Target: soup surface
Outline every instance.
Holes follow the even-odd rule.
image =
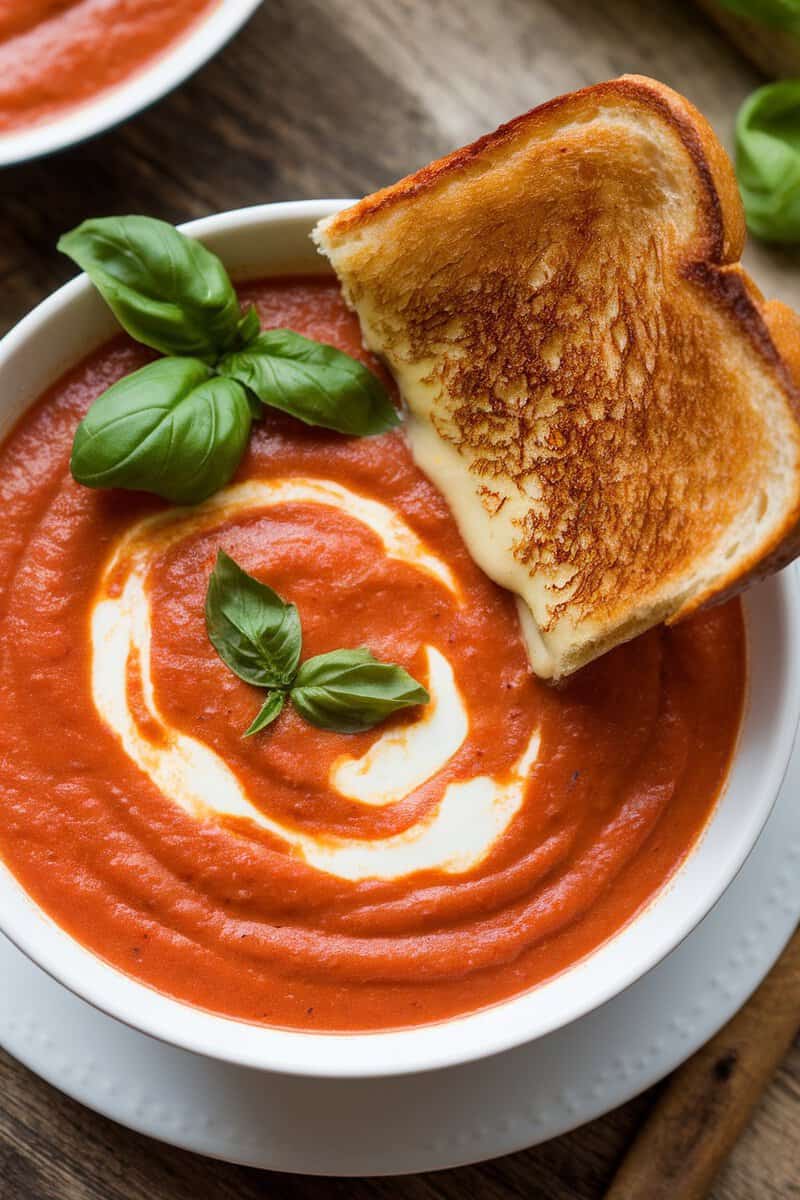
[[[130,77],[183,35],[199,16],[218,4],[218,0],[0,0],[0,133],[48,120]]]
[[[445,501],[415,467],[401,432],[358,440],[307,427],[275,412],[258,424],[236,481],[204,505],[183,511],[132,493],[91,491],[74,483],[67,467],[75,426],[94,398],[116,378],[144,362],[148,353],[120,336],[68,373],[25,416],[0,451],[0,852],[29,893],[73,936],[130,976],[203,1008],[280,1026],[331,1031],[399,1027],[474,1010],[526,989],[577,961],[625,924],[663,885],[690,850],[713,809],[734,749],[745,689],[745,643],[740,605],[734,602],[616,649],[556,691],[529,672],[513,600],[471,563]],[[430,688],[432,702],[358,736],[318,731],[288,707],[274,725],[254,738],[241,738],[264,697],[225,668],[208,641],[203,616],[207,582],[219,547],[299,607],[306,656],[349,645],[402,664]],[[267,327],[287,326],[364,358],[357,327],[332,281],[264,281],[241,289]]]

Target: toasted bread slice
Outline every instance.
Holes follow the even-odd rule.
[[[318,225],[315,235],[360,319],[365,343],[390,366],[410,410],[408,431],[414,456],[448,500],[473,558],[496,581],[517,593],[533,669],[542,677],[561,678],[613,646],[664,620],[674,621],[786,562],[800,547],[800,397],[791,369],[800,367],[800,320],[783,305],[766,303],[738,263],[745,237],[742,210],[730,162],[705,120],[685,99],[654,80],[630,75],[555,99]]]

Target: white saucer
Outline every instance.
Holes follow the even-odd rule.
[[[495,1157],[549,1139],[616,1107],[664,1076],[704,1042],[739,1008],[769,969],[800,918],[800,754],[796,747],[779,799],[752,855],[714,910],[669,958],[620,996],[578,1022],[528,1046],[467,1066],[414,1076],[363,1082],[294,1078],[229,1066],[163,1045],[104,1016],[57,984],[0,936],[0,1042],[14,1056],[59,1089],[126,1126],[196,1152],[259,1167],[314,1174],[369,1175],[427,1171]]]

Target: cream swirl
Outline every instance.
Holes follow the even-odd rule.
[[[484,775],[449,784],[439,802],[410,827],[385,838],[366,839],[307,833],[270,817],[253,804],[235,774],[211,747],[171,726],[158,707],[151,672],[151,629],[147,577],[155,556],[186,537],[213,527],[239,514],[282,504],[298,502],[334,506],[373,530],[387,554],[431,575],[458,597],[459,589],[447,564],[437,557],[391,508],[326,479],[286,478],[236,484],[193,509],[176,509],[139,521],[115,544],[91,616],[91,673],[93,705],[118,738],[127,754],[169,800],[197,819],[231,816],[245,818],[280,839],[312,867],[347,880],[394,879],[428,868],[456,874],[471,869],[484,858],[522,805],[528,775],[537,757],[540,737],[536,731],[508,776],[502,780]],[[469,731],[469,717],[450,662],[439,648],[426,645],[430,702],[417,721],[385,730],[360,758],[342,756],[330,767],[330,787],[344,797],[369,807],[395,804],[440,772],[462,745]],[[143,703],[159,734],[155,739],[147,735],[134,716],[128,693],[129,663],[139,671]]]

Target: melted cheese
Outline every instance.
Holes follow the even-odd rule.
[[[443,494],[473,559],[491,579],[517,595],[523,637],[534,673],[543,678],[552,678],[558,665],[575,640],[569,621],[551,621],[552,585],[557,582],[561,602],[569,599],[571,592],[571,571],[562,568],[560,572],[533,572],[512,553],[528,515],[540,499],[533,476],[522,489],[509,478],[492,477],[491,490],[503,505],[494,501],[489,511],[483,502],[479,485],[480,471],[471,471],[476,455],[452,445],[436,429],[434,414],[441,384],[437,382],[436,362],[429,359],[415,360],[408,347],[401,342],[393,348],[389,365],[411,413],[405,427],[414,461]],[[361,296],[356,305],[366,346],[380,356],[386,354],[378,320],[368,299]],[[583,620],[582,631],[588,640],[601,629],[598,622]]]
[[[552,677],[557,659],[553,652],[554,634],[549,634],[547,642],[540,630],[537,612],[541,621],[547,621],[547,593],[544,583],[518,562],[510,550],[516,540],[518,523],[523,522],[531,500],[506,480],[492,479],[492,489],[503,496],[503,507],[493,515],[484,507],[465,457],[438,434],[430,417],[433,395],[426,367],[413,371],[392,365],[403,393],[412,410],[406,426],[409,442],[415,462],[443,493],[472,557],[490,578],[516,595],[522,631],[532,668],[539,677]]]

